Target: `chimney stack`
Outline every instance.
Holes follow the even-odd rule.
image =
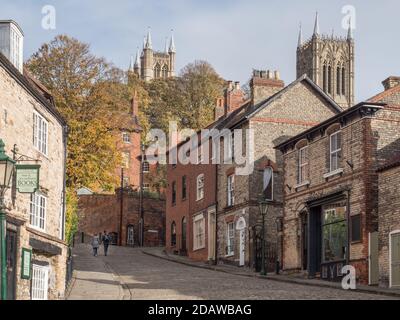
[[[265,71],[255,70],[253,72],[253,76],[250,82],[252,104],[255,105],[267,99],[284,88],[284,82],[280,79],[280,75],[278,71],[273,72],[269,70]]]
[[[137,117],[138,117],[138,101],[137,92],[135,91],[132,99],[131,100],[131,113],[134,118]]]
[[[389,78],[385,79],[382,83],[384,87],[385,91],[397,86],[400,85],[400,77],[394,76],[390,76]]]
[[[0,20],[0,52],[23,74],[23,41],[24,35],[22,30],[15,21],[11,20]]]

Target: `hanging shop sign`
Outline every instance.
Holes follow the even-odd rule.
[[[21,278],[24,279],[28,279],[28,281],[31,277],[31,267],[32,255],[32,251],[28,249],[24,248],[22,248],[22,254],[21,273]]]
[[[40,165],[16,165],[16,187],[19,193],[32,193],[36,192],[39,188],[39,173]]]

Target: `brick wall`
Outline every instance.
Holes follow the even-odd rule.
[[[120,233],[120,212],[121,204],[119,194],[111,195],[105,195],[95,194],[93,195],[83,195],[79,197],[78,208],[79,224],[78,231],[93,235],[104,231],[111,232]],[[144,246],[157,246],[165,244],[165,200],[149,198],[143,198],[144,220]],[[135,245],[139,242],[139,223],[140,219],[139,210],[139,199],[138,195],[125,192],[123,202],[122,237],[122,245],[127,245],[127,227],[131,224],[134,228]]]
[[[398,190],[400,183],[400,166],[395,166],[395,167],[379,172],[379,262],[380,286],[389,287],[389,266],[391,262],[389,260],[389,236],[391,232],[400,231],[400,203],[399,190]]]

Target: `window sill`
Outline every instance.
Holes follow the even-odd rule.
[[[342,169],[338,169],[334,171],[328,173],[323,176],[326,180],[327,179],[334,176],[343,174],[344,170],[345,169],[340,168]]]
[[[235,254],[233,253],[231,254],[225,255],[225,258],[231,258],[235,256]]]
[[[306,186],[308,187],[310,185],[310,181],[307,181],[303,182],[299,184],[294,187],[295,189],[296,190]]]
[[[193,252],[199,251],[205,249],[206,248],[204,245],[203,247],[195,248],[193,248]]]

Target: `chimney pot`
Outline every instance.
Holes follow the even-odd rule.
[[[235,88],[236,90],[240,90],[240,83],[241,82],[237,81],[235,83]]]
[[[400,77],[396,76],[390,76],[382,82],[382,83],[384,87],[385,91],[397,86],[400,85]]]

